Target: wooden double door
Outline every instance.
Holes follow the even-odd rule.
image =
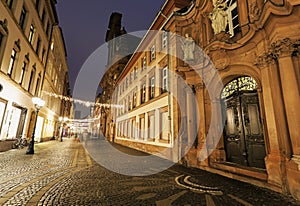
[[[245,91],[236,93],[224,99],[226,111],[226,116],[224,134],[224,139],[226,154],[227,161],[250,167],[265,168],[265,163],[264,159],[266,155],[265,146],[262,123],[261,122],[258,96],[256,91],[246,92]]]

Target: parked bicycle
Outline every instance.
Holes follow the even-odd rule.
[[[26,137],[25,139],[22,135],[18,137],[17,137],[13,144],[13,149],[21,149],[28,145],[27,141]]]

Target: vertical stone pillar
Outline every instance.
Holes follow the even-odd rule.
[[[286,168],[286,177],[288,184],[289,191],[296,199],[300,199],[300,137],[300,111],[299,107],[300,103],[300,98],[299,83],[297,79],[297,74],[296,69],[299,69],[299,65],[294,64],[293,60],[292,55],[299,55],[299,39],[297,43],[288,38],[281,40],[273,43],[271,48],[274,54],[277,58],[281,83],[282,89],[283,98],[286,115],[288,130],[291,144],[292,148],[292,156],[291,161],[287,161]]]
[[[196,85],[195,84],[196,96],[196,103],[198,107],[199,115],[197,118],[198,118],[199,126],[197,129],[198,129],[198,149],[197,156],[200,166],[208,166],[208,155],[206,141],[206,123],[205,104],[205,89],[203,84],[201,83]]]
[[[195,125],[196,121],[194,117],[194,113],[196,112],[195,107],[194,99],[194,95],[191,91],[187,91],[186,106],[187,104],[187,135],[188,133],[187,145],[188,149],[193,145],[196,134],[195,129]]]
[[[146,111],[145,116],[144,122],[145,120],[144,128],[144,132],[143,130],[144,134],[144,140],[147,141],[148,137],[149,130],[149,126],[148,122],[149,124],[148,115],[148,111],[147,113]]]

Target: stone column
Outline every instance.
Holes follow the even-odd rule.
[[[145,115],[144,122],[145,120],[144,127],[144,140],[147,141],[148,137],[149,128],[148,121],[148,112],[146,112]]]
[[[296,74],[292,58],[292,54],[294,51],[294,47],[292,41],[289,39],[283,39],[285,40],[275,42],[273,46],[276,51],[278,56],[278,60],[280,76],[285,107],[288,124],[289,131],[292,144],[293,152],[296,155],[300,155],[300,111],[299,107],[300,103],[300,95],[297,81]]]
[[[198,133],[198,149],[197,156],[200,166],[208,166],[208,155],[206,141],[206,123],[205,104],[205,89],[203,84],[201,83],[196,85],[195,84],[196,95],[196,99],[199,113],[198,120],[199,124]]]

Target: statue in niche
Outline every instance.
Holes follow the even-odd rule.
[[[214,8],[210,14],[209,13],[209,17],[212,23],[212,27],[214,31],[214,34],[218,34],[222,32],[222,31],[226,31],[226,29],[228,22],[228,16],[226,11],[228,7],[227,8],[226,0],[213,0],[213,4]]]
[[[190,35],[186,33],[185,36],[184,40],[182,41],[182,45],[181,45],[183,52],[184,55],[183,58],[184,61],[189,61],[194,60],[194,58],[195,42],[192,37],[188,36]]]

